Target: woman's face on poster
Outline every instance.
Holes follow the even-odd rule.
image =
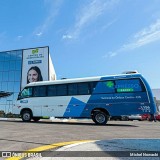
[[[38,81],[38,74],[35,70],[31,69],[28,73],[28,81],[30,82],[34,82]]]

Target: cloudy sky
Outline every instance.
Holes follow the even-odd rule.
[[[58,79],[65,77],[70,78],[94,76],[113,74],[118,74],[124,71],[131,70],[136,70],[144,75],[150,84],[152,88],[160,88],[160,5],[160,0],[0,0],[0,51],[5,51],[17,49],[45,46],[49,46],[52,59],[57,75]]]

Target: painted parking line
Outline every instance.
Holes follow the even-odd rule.
[[[35,148],[28,150],[27,150],[23,152],[24,154],[20,154],[23,156],[13,157],[15,156],[5,159],[8,160],[19,160],[25,157],[25,152],[26,154],[28,152],[32,152],[36,153],[44,151],[55,148],[62,147],[68,145],[81,143],[86,142],[92,142],[95,140],[81,140],[77,141],[73,141],[65,142],[56,143],[48,145],[46,145]]]

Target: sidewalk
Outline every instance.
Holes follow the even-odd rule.
[[[114,140],[109,140],[97,141],[86,143],[81,143],[65,146],[56,150],[57,151],[52,151],[50,153],[50,158],[48,157],[38,158],[34,158],[34,160],[39,160],[37,159],[44,160],[111,160],[116,160],[120,159],[125,160],[133,160],[137,159],[152,160],[159,160],[160,158],[160,139],[112,139]],[[54,153],[51,157],[52,152]]]

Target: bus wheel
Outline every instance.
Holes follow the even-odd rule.
[[[107,114],[101,111],[97,111],[93,113],[92,119],[95,123],[99,125],[103,125],[107,123],[108,118]]]
[[[41,119],[38,117],[32,117],[32,119],[36,122],[37,122]]]
[[[21,115],[23,121],[26,122],[30,122],[32,117],[32,113],[30,111],[26,110],[24,110]]]

